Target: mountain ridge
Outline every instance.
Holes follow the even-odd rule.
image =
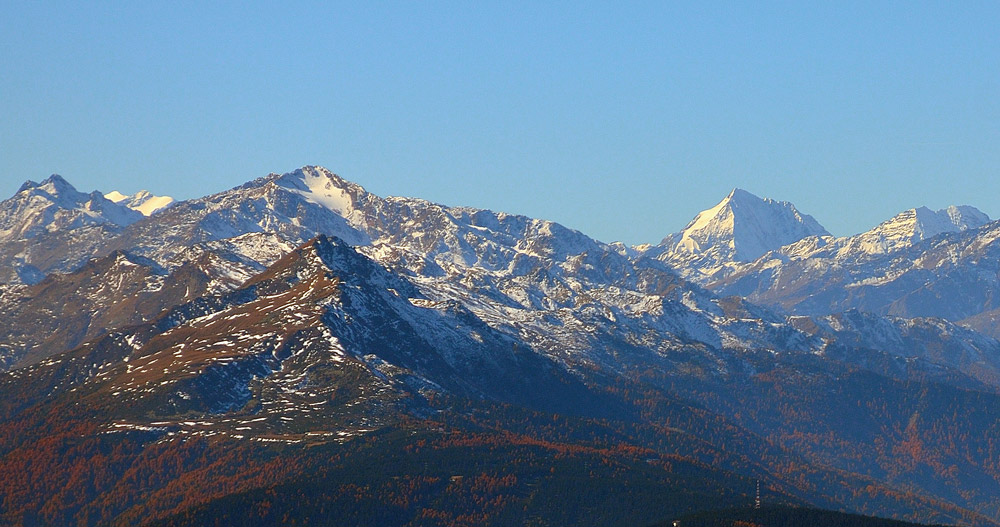
[[[377,196],[321,167],[268,175],[216,194],[181,202],[124,226],[109,222],[77,225],[0,245],[0,255],[42,247],[56,258],[37,251],[20,262],[49,277],[0,287],[0,312],[12,314],[0,334],[5,361],[18,366],[0,375],[0,493],[20,496],[0,520],[27,523],[88,523],[184,512],[177,507],[290,481],[319,466],[334,469],[353,445],[378,444],[385,435],[430,433],[434,440],[402,442],[401,457],[410,461],[459,446],[493,460],[499,444],[515,444],[528,464],[515,474],[388,475],[370,488],[384,488],[399,477],[435,496],[448,496],[469,481],[521,480],[516,494],[534,497],[539,468],[554,454],[565,463],[543,469],[593,476],[595,455],[617,467],[644,467],[661,493],[664,473],[675,487],[681,470],[737,501],[742,487],[726,482],[762,479],[785,501],[986,525],[1000,525],[1000,455],[990,441],[1000,420],[1000,342],[938,318],[903,318],[857,309],[805,315],[703,287],[681,276],[693,270],[670,259],[669,245],[631,251],[546,220],[408,198]],[[760,266],[797,263],[788,247],[822,249],[832,236],[799,234],[812,228],[794,206],[735,190],[710,214],[688,225],[728,251],[707,252],[726,279]],[[920,240],[892,253],[858,257],[862,263],[889,257],[899,266],[911,262],[924,278],[962,263],[952,244],[986,244],[993,224],[971,227]],[[766,231],[799,239],[774,249],[780,236],[753,238],[770,251],[750,262],[735,260],[742,216],[763,224],[776,217],[787,225]],[[459,513],[461,506],[404,494],[398,503],[423,503],[400,514]],[[80,475],[102,470],[92,486],[80,489],[51,477],[68,465]],[[116,485],[112,466],[153,484],[148,492]],[[262,459],[278,459],[250,487],[237,483]],[[161,481],[150,465],[179,467]],[[53,337],[45,343],[31,342],[33,327]],[[311,465],[305,451],[329,455]],[[240,463],[227,456],[229,451],[247,453]]]

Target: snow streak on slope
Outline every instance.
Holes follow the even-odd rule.
[[[308,201],[322,206],[345,217],[350,216],[354,210],[353,199],[346,189],[346,183],[332,174],[312,167],[301,170],[301,177],[283,177],[278,179],[278,184],[303,197]]]

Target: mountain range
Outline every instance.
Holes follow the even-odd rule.
[[[197,524],[214,510],[229,523],[278,522],[263,505],[306,495],[293,517],[318,522],[327,503],[347,524],[428,525],[541,524],[648,525],[709,506],[745,505],[757,480],[772,503],[815,506],[929,522],[1000,526],[1000,345],[993,292],[1000,272],[993,246],[1000,227],[972,206],[907,210],[866,232],[838,239],[794,206],[737,189],[659,244],[635,247],[604,243],[556,223],[486,210],[446,206],[415,198],[379,197],[319,166],[271,175],[210,196],[178,202],[150,194],[80,193],[59,175],[25,185],[0,205],[0,395],[0,521],[15,524]],[[579,489],[584,481],[603,491],[594,496]]]

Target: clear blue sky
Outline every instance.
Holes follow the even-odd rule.
[[[996,218],[1000,213],[1000,5],[996,2],[829,2],[657,2],[620,4],[616,2],[353,2],[349,3],[161,2],[11,2],[0,2],[0,197],[12,195],[23,181],[60,173],[82,190],[149,190],[183,199],[223,190],[258,176],[320,163],[380,195],[404,195],[553,219],[604,241],[655,242],[738,186],[760,195],[789,200],[837,234],[857,233],[908,207],[972,204]]]

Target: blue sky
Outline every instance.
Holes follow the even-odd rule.
[[[408,195],[453,205],[470,205],[555,220],[605,241],[653,242],[679,229],[699,210],[712,206],[733,187],[792,202],[839,236],[862,231],[906,207],[972,204],[997,218],[1000,208],[1000,6],[994,2],[833,2],[823,7],[811,2],[605,2],[357,2],[353,3],[159,2],[4,2],[0,4],[0,196],[11,196],[23,181],[60,173],[81,190],[149,190],[183,199],[223,190],[270,172],[285,172],[306,164],[320,164],[380,195]]]

